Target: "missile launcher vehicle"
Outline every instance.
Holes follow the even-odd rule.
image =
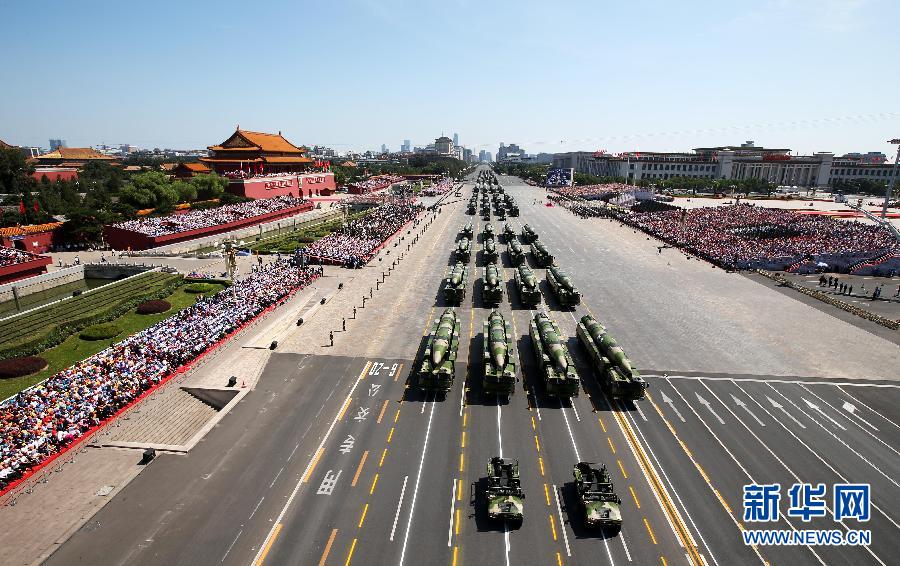
[[[580,508],[582,512],[585,526],[589,528],[609,528],[614,534],[620,531],[622,524],[621,509],[621,500],[614,491],[614,486],[605,465],[598,467],[594,463],[580,462],[574,466],[573,473]]]
[[[487,393],[493,393],[509,397],[514,393],[516,380],[516,368],[513,356],[512,335],[509,322],[504,320],[503,315],[495,308],[483,325],[483,353],[484,367],[483,390]]]
[[[561,306],[566,307],[574,306],[580,303],[580,294],[572,282],[569,276],[557,267],[551,265],[547,271],[547,279],[551,288],[556,295]]]
[[[499,257],[499,253],[497,249],[496,244],[494,239],[489,239],[484,241],[483,248],[483,258],[485,263],[493,264],[498,262]]]
[[[509,244],[516,239],[516,233],[514,229],[507,223],[505,223],[502,234],[503,235],[503,239],[505,243]]]
[[[460,324],[456,312],[451,308],[447,308],[433,324],[428,339],[418,377],[418,386],[427,391],[446,392],[451,389],[455,375],[455,364],[459,342]]]
[[[645,397],[648,384],[632,366],[624,351],[617,344],[614,338],[606,331],[605,327],[589,315],[585,315],[580,320],[577,326],[576,333],[580,343],[587,351],[591,359],[594,370],[599,379],[602,388],[609,396],[635,401]]]
[[[498,306],[502,303],[504,283],[502,275],[502,270],[495,264],[491,263],[484,267],[483,284],[483,302],[488,305]]]
[[[520,300],[524,305],[535,306],[541,302],[541,294],[537,278],[533,272],[526,263],[521,263],[516,270],[514,276],[517,289],[519,294]]]
[[[472,222],[468,222],[462,229],[460,233],[461,237],[466,238],[470,240],[474,237],[474,230]]]
[[[482,240],[486,242],[488,240],[495,240],[496,236],[493,225],[489,224],[486,224],[483,230],[482,236]]]
[[[520,213],[518,205],[514,202],[513,202],[508,205],[507,210],[508,208],[508,216],[513,217],[519,217]]]
[[[510,242],[507,248],[507,252],[509,256],[511,264],[517,267],[525,262],[525,252],[519,243],[514,239],[510,241]]]
[[[444,293],[445,300],[449,303],[459,305],[464,300],[467,286],[468,267],[461,262],[457,262],[452,269],[449,275],[445,280]]]
[[[521,525],[524,517],[524,503],[525,495],[520,483],[518,460],[496,456],[490,459],[487,466],[487,485],[485,489],[485,496],[487,503],[487,512],[489,519],[507,522],[516,525]]]
[[[459,241],[455,250],[455,255],[457,262],[468,263],[471,257],[471,243],[469,239],[464,237]]]
[[[580,384],[574,362],[570,355],[557,325],[544,312],[537,312],[530,323],[530,334],[535,353],[547,394],[560,397],[571,397],[578,396],[580,391]]]
[[[537,265],[541,267],[547,267],[552,266],[554,262],[554,258],[546,248],[540,241],[534,241],[531,245],[531,250]]]
[[[527,224],[525,224],[522,229],[521,234],[522,239],[525,243],[530,244],[538,240],[538,234]]]

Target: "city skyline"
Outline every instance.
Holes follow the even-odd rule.
[[[763,3],[747,7],[708,7],[699,3],[674,6],[649,1],[641,10],[641,26],[627,27],[633,8],[575,3],[557,7],[568,31],[546,27],[546,19],[528,3],[479,7],[478,17],[465,17],[469,3],[412,5],[401,0],[381,3],[355,2],[333,6],[277,4],[269,11],[275,16],[235,22],[228,4],[171,4],[178,16],[147,27],[134,6],[122,5],[112,12],[102,7],[58,5],[51,12],[34,5],[5,2],[1,25],[9,50],[5,104],[0,107],[0,139],[12,144],[44,147],[50,138],[65,139],[70,147],[129,144],[145,148],[199,149],[213,144],[239,125],[246,130],[283,132],[293,143],[362,151],[379,147],[385,139],[411,139],[411,146],[426,146],[442,132],[459,133],[465,148],[496,152],[501,141],[517,143],[531,153],[577,151],[688,151],[694,147],[734,145],[753,138],[759,145],[789,147],[796,153],[894,151],[886,141],[900,132],[900,119],[891,94],[900,84],[888,61],[898,45],[890,23],[900,17],[900,6],[884,1]],[[407,63],[416,66],[416,89],[391,77],[392,58],[362,63],[361,52],[388,45],[395,32],[424,45],[436,35],[454,37],[459,49],[446,62],[496,50],[503,43],[513,53],[502,69],[482,65],[448,82],[444,68],[423,52]],[[297,54],[297,46],[272,31],[274,22],[292,18],[323,23],[304,28],[306,44],[329,44],[327,58],[349,62],[353,73],[319,73],[327,88],[311,88],[306,65],[320,56],[256,58],[238,48],[244,41],[265,42],[274,54]],[[65,65],[48,74],[38,62],[61,54],[76,61],[103,61],[99,64]],[[254,82],[262,77],[277,79],[278,89],[228,88],[227,83]],[[210,72],[197,75],[191,59],[203,60]],[[479,111],[457,102],[477,99]],[[560,33],[559,41],[546,41],[547,34]],[[602,20],[603,34],[590,32]],[[366,96],[359,96],[359,84],[366,84]]]

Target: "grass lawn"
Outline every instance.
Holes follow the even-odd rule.
[[[59,371],[100,351],[108,346],[152,325],[172,315],[178,311],[196,302],[196,294],[184,292],[183,286],[164,299],[172,303],[172,308],[163,314],[141,315],[132,310],[120,317],[111,321],[124,330],[121,334],[109,340],[91,341],[82,340],[76,333],[57,346],[35,355],[45,358],[49,365],[45,370],[33,375],[12,379],[0,380],[0,401],[55,374]],[[213,284],[214,288],[208,295],[215,293],[225,287],[220,284]]]

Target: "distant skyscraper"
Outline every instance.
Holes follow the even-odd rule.
[[[407,153],[412,151],[411,141],[407,139],[405,139],[401,147],[401,151]]]
[[[459,146],[459,137],[458,133],[454,133],[453,136],[453,142],[454,146]]]
[[[381,151],[384,155],[384,153],[388,153],[388,149],[386,145],[387,144],[382,144],[381,147]]]
[[[54,151],[60,147],[66,148],[67,146],[66,140],[60,139],[50,139],[49,141],[50,147],[50,151]]]

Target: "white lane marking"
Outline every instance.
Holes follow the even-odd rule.
[[[300,444],[299,441],[295,446],[291,453],[287,459],[288,463],[291,460],[295,453],[298,448],[299,448]]]
[[[813,403],[804,397],[801,397],[802,401],[811,409],[817,412],[827,419],[833,424],[842,430],[846,430],[846,428],[831,417],[826,413],[817,405]]]
[[[676,407],[673,400],[667,396],[664,390],[661,390],[661,395],[663,403],[668,404],[672,410],[682,423],[686,422],[684,418],[680,412]],[[671,383],[668,384],[671,386]]]
[[[253,517],[259,508],[261,504],[265,498],[265,496],[263,496],[256,505],[253,511],[248,518],[248,520],[253,518]]]
[[[756,414],[756,413],[751,410],[743,400],[733,394],[731,394],[732,399],[736,406],[743,408],[759,425],[764,427],[766,426]]]
[[[580,422],[580,417],[576,406],[574,402],[572,402],[572,408],[578,422]]]
[[[618,537],[621,542],[623,546],[626,557],[629,562],[633,561],[632,560],[629,549],[626,543],[624,535],[622,531],[620,531]]]
[[[402,566],[404,562],[408,539],[411,530],[412,520],[414,515],[416,499],[422,471],[426,454],[434,412],[435,403],[433,399],[431,402],[431,409],[424,442],[415,485],[412,497],[409,516],[404,537],[403,547],[401,552],[401,556],[399,564]]]
[[[404,479],[398,504],[389,540],[393,541],[395,532],[403,502],[408,478],[408,474]]]
[[[725,424],[725,422],[715,411],[707,400],[699,395],[699,393],[695,392],[698,401],[707,408],[714,417],[718,420],[720,424]]]
[[[226,551],[221,560],[223,564],[225,560],[236,542],[241,534],[242,534],[242,528],[237,534],[232,542],[228,547]]]
[[[749,471],[711,428],[700,414],[693,407],[689,405],[690,409],[699,420],[702,425],[715,440],[721,448],[752,483],[757,483]],[[775,453],[764,443],[759,438],[743,421],[732,412],[732,414],[763,446],[786,470],[793,475],[793,473]],[[811,545],[806,545],[809,550],[822,565],[825,566],[825,563]],[[786,524],[796,533],[797,529],[786,517],[782,516]],[[684,400],[684,397],[679,390],[673,386],[673,390]],[[704,382],[700,383],[712,393],[712,391]],[[726,405],[726,410],[732,411]],[[795,477],[797,482],[801,481],[800,479]]]
[[[900,489],[900,484],[861,454],[840,438],[833,432],[827,428],[819,421],[814,419],[807,413],[798,407],[799,410],[816,424],[819,425],[821,429],[825,431],[841,444],[857,456],[891,483]],[[786,401],[790,402],[790,400],[784,395],[773,387],[770,386],[779,396],[783,397]]]
[[[569,558],[571,556],[571,552],[566,529],[565,524],[563,521],[559,499],[558,491],[558,487],[555,485],[553,485],[553,491],[559,519],[560,528],[562,532],[565,544],[566,554]],[[610,555],[610,562],[612,565],[612,559]],[[607,546],[607,551],[609,550]]]
[[[274,522],[272,527],[268,533],[254,559],[254,563],[258,562],[266,546],[265,542],[271,538],[277,526],[282,521],[294,499],[299,492],[304,480],[312,467],[317,457],[323,449],[345,407],[350,403],[352,395],[363,377],[370,367],[371,362],[367,361],[365,366],[354,383],[344,401],[340,407],[316,450],[312,454],[304,471]]]
[[[841,385],[837,385],[836,387],[857,404],[865,408],[873,413],[885,421],[897,428],[900,429],[900,425],[894,422],[874,409],[873,409],[858,399],[854,397],[842,389]]]
[[[843,416],[852,423],[858,426],[873,438],[877,440],[899,455],[900,453],[891,446],[886,444],[879,438],[867,430],[861,427],[851,416],[872,429],[878,433],[878,429],[874,425],[863,418],[856,413],[856,406],[851,403],[844,401],[840,410],[833,406],[826,400],[805,386],[801,385],[803,389],[818,399],[827,406],[839,414]]]
[[[812,454],[825,466],[845,483],[848,483],[848,479],[845,477],[832,466],[820,455],[818,451],[814,450],[785,425],[781,421],[777,419],[760,403],[753,397],[748,395],[744,389],[738,384],[734,385],[747,395],[767,414],[788,432],[791,436]],[[898,529],[900,529],[900,524],[897,523],[873,502],[872,507],[879,511],[886,518]]]
[[[648,420],[644,413],[637,402],[633,403],[638,413],[641,417],[644,422],[648,422]]]
[[[503,456],[502,439],[501,414],[501,407],[498,401],[497,408],[497,418],[498,446],[498,450],[500,458],[504,457]]]
[[[271,489],[274,485],[278,478],[280,476],[284,469],[283,465],[271,482],[269,488]]]
[[[581,461],[580,455],[574,438],[566,412],[562,405],[562,401],[560,399],[560,409],[564,417],[568,433],[569,434],[573,449],[575,453],[577,463]]]
[[[466,393],[466,388],[464,383],[460,397],[459,412],[459,416],[462,417],[464,406],[464,401]]]
[[[900,385],[892,384],[871,383],[831,382],[794,380],[771,378],[772,379],[750,378],[718,377],[712,376],[690,376],[671,374],[657,374],[640,372],[642,376],[647,377],[676,379],[697,380],[722,381],[729,381],[733,380],[758,383],[804,384],[809,385],[820,385],[840,387],[842,386],[861,387],[888,388],[900,389]]]
[[[509,557],[510,551],[510,541],[508,524],[504,522],[504,530],[505,552],[505,562],[506,566],[510,566],[510,561]]]
[[[842,409],[873,430],[877,432],[880,430],[871,423],[857,414],[857,410],[856,406],[851,403],[845,400],[842,405]],[[829,404],[823,400],[827,405],[832,406]],[[853,419],[848,419],[851,420],[853,423]]]
[[[449,525],[447,546],[449,547],[452,546],[453,526],[455,509],[456,491],[457,481],[455,478],[452,480],[451,491],[451,504]]]
[[[784,406],[779,403],[767,395],[766,394],[766,398],[772,406],[772,407],[781,411],[795,423],[799,426],[804,429],[807,427],[803,424],[784,408]]]

